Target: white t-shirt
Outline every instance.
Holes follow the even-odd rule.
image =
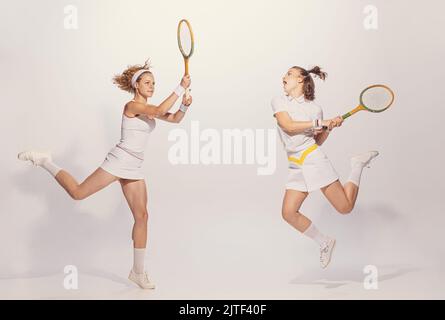
[[[302,95],[298,98],[283,95],[273,98],[271,103],[274,115],[279,112],[287,112],[292,120],[297,121],[311,121],[317,119],[323,119],[323,115],[322,108],[312,101],[308,101],[304,99],[304,95]],[[303,133],[294,135],[292,136],[283,131],[277,122],[277,128],[284,146],[287,153],[294,153],[305,149],[316,143],[314,138],[313,129],[306,129]]]

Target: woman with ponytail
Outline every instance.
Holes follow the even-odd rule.
[[[370,151],[351,158],[351,172],[348,181],[343,185],[339,182],[339,177],[329,160],[320,147],[330,135],[331,130],[342,125],[343,120],[341,116],[325,120],[320,106],[314,103],[315,97],[315,85],[313,75],[325,81],[327,74],[317,66],[309,70],[294,65],[282,78],[285,95],[273,98],[272,103],[273,114],[277,121],[277,127],[287,155],[289,164],[289,173],[282,208],[282,215],[285,221],[300,232],[312,239],[320,246],[320,266],[325,269],[329,264],[336,240],[321,233],[309,219],[299,211],[302,204],[309,192],[320,189],[328,200],[339,213],[346,214],[351,212],[356,202],[362,170],[378,155],[378,151]]]
[[[130,66],[120,74],[114,77],[114,83],[121,89],[133,95],[133,99],[125,104],[122,111],[121,134],[120,142],[110,150],[102,164],[92,174],[79,184],[73,176],[66,170],[61,168],[53,162],[51,154],[37,151],[25,151],[18,154],[19,159],[25,161],[29,160],[36,166],[40,166],[49,172],[74,200],[83,200],[114,182],[119,181],[125,198],[133,215],[134,221],[132,236],[134,251],[133,267],[130,272],[129,279],[144,289],[154,289],[154,285],[149,279],[144,266],[147,237],[148,212],[147,207],[147,190],[142,166],[144,159],[144,152],[149,135],[155,128],[155,118],[174,123],[180,123],[192,101],[191,95],[188,99],[183,93],[190,85],[191,81],[189,76],[184,76],[172,93],[159,105],[150,104],[148,99],[153,96],[155,88],[155,79],[146,61],[144,65],[136,65]],[[182,104],[175,113],[168,112],[183,94]]]

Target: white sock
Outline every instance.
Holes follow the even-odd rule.
[[[321,246],[328,240],[328,237],[323,234],[320,232],[319,231],[313,223],[311,223],[309,227],[305,230],[303,234],[314,240],[316,242]]]
[[[62,169],[53,162],[48,159],[45,159],[40,166],[45,169],[51,174],[55,177],[58,172]]]
[[[134,248],[134,254],[133,271],[138,274],[140,274],[144,273],[144,265],[145,253],[146,249],[144,248]]]
[[[357,163],[352,166],[351,171],[349,176],[348,181],[353,183],[357,186],[359,186],[360,182],[361,175],[364,167],[363,164],[359,163]]]

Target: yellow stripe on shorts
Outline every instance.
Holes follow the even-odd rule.
[[[310,147],[309,147],[305,150],[303,152],[300,158],[296,158],[291,156],[289,157],[288,158],[289,161],[299,165],[303,165],[305,158],[313,151],[319,147],[317,146],[319,145],[315,144]]]

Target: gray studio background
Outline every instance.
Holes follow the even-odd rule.
[[[0,298],[14,298],[267,298],[444,298],[444,239],[443,180],[444,140],[441,128],[443,116],[443,14],[445,7],[442,1],[284,1],[1,1],[0,52],[2,114],[1,129],[2,142],[0,202]],[[368,84],[384,82],[396,91],[395,107],[382,115],[358,114],[333,133],[323,147],[344,181],[349,173],[349,158],[356,153],[376,149],[382,153],[369,170],[365,168],[356,208],[350,216],[338,215],[319,191],[310,195],[301,209],[323,231],[337,238],[338,244],[332,264],[325,272],[319,269],[317,247],[283,222],[280,211],[287,171],[284,150],[277,139],[277,168],[274,175],[258,176],[256,165],[170,165],[166,154],[173,143],[167,140],[169,130],[179,127],[190,131],[191,121],[199,121],[200,129],[275,129],[270,104],[271,97],[281,93],[281,78],[288,66],[322,66],[329,75],[326,82],[316,81],[317,102],[323,107],[325,117],[333,117],[355,106],[360,90]],[[27,149],[51,150],[55,162],[82,181],[101,164],[108,150],[119,141],[122,107],[132,97],[112,84],[111,78],[131,64],[142,63],[150,57],[157,84],[152,103],[158,103],[176,87],[184,70],[176,39],[176,25],[181,18],[189,18],[195,33],[195,53],[190,62],[194,103],[179,126],[159,121],[147,147],[144,167],[149,194],[149,231],[148,270],[158,287],[154,292],[142,292],[125,281],[132,262],[131,214],[117,182],[82,202],[74,202],[46,171],[16,160],[17,152]],[[372,264],[379,268],[379,290],[363,290],[363,267]],[[76,265],[79,272],[79,290],[68,291],[63,288],[64,265]],[[73,5],[78,9],[78,30],[64,29],[64,6]],[[366,4],[378,8],[378,30],[366,30],[363,25]]]

